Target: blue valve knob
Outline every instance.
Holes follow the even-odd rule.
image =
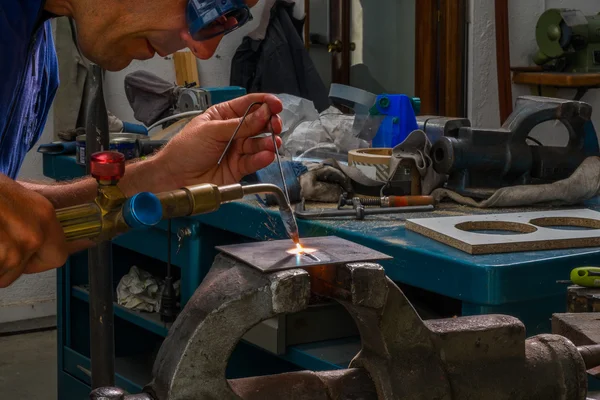
[[[130,228],[134,229],[151,227],[157,224],[161,221],[163,215],[161,202],[154,194],[147,192],[141,192],[128,199],[124,204],[122,213],[125,221]]]

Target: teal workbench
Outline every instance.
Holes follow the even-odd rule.
[[[571,269],[577,266],[598,264],[599,248],[472,256],[404,229],[403,218],[474,214],[486,211],[450,205],[429,213],[373,217],[364,221],[347,220],[335,221],[299,221],[301,236],[335,235],[364,245],[392,256],[393,260],[382,263],[389,277],[400,284],[409,298],[434,315],[444,317],[498,313],[516,316],[525,323],[529,335],[550,331],[551,313],[565,311],[566,287],[555,282],[567,278]],[[189,227],[193,234],[185,241],[181,252],[172,259],[178,268],[182,284],[182,303],[188,300],[207,272],[215,255],[214,246],[242,241],[280,239],[284,230],[276,211],[264,208],[258,201],[250,200],[225,205],[217,212],[197,217],[176,219],[173,224],[172,246],[176,248],[175,234],[180,227]],[[85,399],[89,390],[89,336],[87,310],[87,259],[85,252],[72,256],[58,275],[59,376],[59,399]],[[240,344],[230,364],[230,377],[304,369],[320,370],[345,367],[360,347],[358,338],[289,347],[285,356],[276,357],[245,343]],[[115,321],[118,385],[135,392],[148,380],[152,358],[169,329],[155,315],[138,313],[116,306]],[[116,282],[133,264],[159,275],[164,269],[168,236],[165,223],[149,230],[129,233],[114,240],[114,273]],[[73,157],[45,155],[44,160],[44,174],[60,181],[82,176],[83,168],[75,164]],[[248,358],[262,357],[260,363],[253,362],[251,371],[244,367]]]

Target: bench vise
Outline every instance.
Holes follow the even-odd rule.
[[[489,197],[497,188],[517,185],[549,183],[569,177],[586,157],[600,154],[596,132],[590,120],[592,109],[590,105],[582,102],[541,97],[526,96],[518,98],[514,111],[500,129],[473,128],[469,119],[426,116],[418,117],[418,125],[434,143],[430,153],[435,171],[444,175],[448,175],[447,188],[469,196],[483,198]],[[528,139],[533,128],[544,122],[554,120],[562,122],[569,133],[569,143],[564,147],[559,147],[529,144]]]
[[[439,320],[423,321],[399,288],[385,274],[383,267],[373,261],[373,250],[336,238],[314,238],[332,244],[331,239],[337,240],[337,249],[326,248],[311,254],[315,257],[305,263],[300,254],[271,263],[278,255],[272,249],[294,247],[291,241],[263,242],[230,246],[216,258],[211,270],[170,330],[155,360],[152,380],[141,394],[127,396],[118,388],[100,388],[91,393],[91,400],[185,400],[194,399],[245,400],[272,399],[317,400],[350,399],[373,400],[444,400],[467,399],[508,400],[585,400],[587,393],[586,370],[592,367],[600,351],[598,346],[579,349],[564,337],[557,335],[541,335],[526,339],[524,325],[516,318],[499,315],[474,316]],[[294,313],[307,308],[311,294],[334,299],[343,305],[355,321],[362,339],[362,350],[355,356],[348,369],[324,372],[307,371],[232,380],[225,379],[228,360],[238,342],[248,330],[260,322],[282,314]],[[355,260],[364,254],[366,262],[344,262],[344,257]],[[315,264],[314,259],[328,260]]]

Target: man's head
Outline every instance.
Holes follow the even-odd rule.
[[[188,0],[46,0],[45,9],[53,14],[72,16],[76,23],[80,48],[87,58],[108,70],[119,70],[124,68],[134,59],[144,60],[153,57],[155,53],[166,56],[186,47],[190,48],[198,58],[207,59],[213,55],[223,36],[200,42],[194,41],[189,34],[185,16],[185,11]],[[259,0],[245,0],[249,6],[255,5]],[[225,25],[232,22],[222,21]]]

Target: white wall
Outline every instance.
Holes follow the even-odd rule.
[[[469,116],[474,125],[482,127],[499,127],[499,113],[495,39],[494,0],[470,0],[470,17],[468,91]],[[581,10],[586,16],[600,12],[600,3],[589,0],[509,0],[509,21],[511,66],[523,66],[532,65],[531,57],[537,49],[535,38],[535,26],[540,15],[548,8],[572,8]],[[549,122],[535,128],[532,135],[549,145],[562,145],[566,143],[566,128],[559,123]],[[600,90],[590,90],[582,100],[590,104],[593,108],[592,120],[597,129],[600,125]],[[525,85],[512,85],[513,101],[519,96],[532,94],[530,87]],[[571,100],[575,95],[575,90],[559,90],[555,96]]]
[[[414,94],[415,29],[416,0],[352,0],[352,28],[351,39],[356,45],[356,49],[352,54],[351,85],[379,94],[384,92],[410,95]]]

